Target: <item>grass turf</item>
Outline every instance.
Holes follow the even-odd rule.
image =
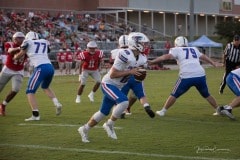
[[[240,148],[239,140],[240,125],[239,121],[240,111],[237,107],[233,112],[237,119],[236,121],[229,120],[227,117],[217,116],[211,116],[214,112],[213,108],[198,93],[195,88],[191,88],[186,94],[179,98],[172,108],[170,108],[165,117],[157,117],[150,119],[138,101],[132,108],[132,115],[117,121],[115,125],[118,140],[113,140],[107,137],[106,133],[101,127],[107,118],[89,132],[89,139],[91,142],[87,144],[81,143],[81,138],[77,131],[80,126],[88,121],[91,115],[97,111],[101,103],[102,95],[101,90],[97,91],[94,104],[90,102],[87,96],[91,89],[94,83],[90,77],[81,98],[82,102],[76,105],[75,101],[78,85],[78,76],[55,76],[51,87],[55,92],[60,101],[63,105],[63,113],[59,116],[55,116],[55,110],[51,100],[39,89],[36,96],[38,100],[41,117],[41,121],[35,122],[24,122],[24,119],[31,116],[31,111],[25,93],[27,78],[24,78],[22,89],[12,102],[7,107],[7,117],[0,117],[0,159],[5,160],[14,160],[57,159],[61,160],[64,159],[73,160],[78,159],[99,160],[103,159],[120,160],[126,159],[137,160],[150,160],[161,159],[165,160],[180,159],[202,159],[206,160],[221,159],[238,159],[240,156],[239,148]],[[162,109],[161,108],[172,89],[178,76],[178,70],[167,70],[165,71],[149,71],[145,83],[145,90],[151,106],[154,111]],[[227,86],[222,96],[218,94],[219,85],[221,81],[223,73],[223,68],[207,68],[206,71],[209,88],[210,93],[214,96],[220,105],[227,104],[235,97]],[[12,86],[10,82],[0,94],[1,101]]]

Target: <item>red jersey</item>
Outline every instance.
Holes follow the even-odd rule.
[[[96,70],[98,69],[100,64],[103,57],[103,52],[99,50],[98,50],[94,52],[96,53],[95,54],[91,54],[87,51],[84,51],[80,53],[81,61],[83,61],[82,69],[85,70],[83,69],[90,70]]]
[[[66,62],[73,62],[73,56],[72,52],[68,51],[66,53]]]
[[[58,52],[57,55],[57,61],[60,62],[65,62],[66,60],[66,56],[64,52]]]
[[[6,42],[4,45],[5,49],[5,53],[7,53],[7,57],[5,65],[10,69],[16,71],[18,71],[23,70],[24,66],[24,63],[27,58],[27,55],[25,55],[21,58],[17,60],[13,60],[14,54],[11,54],[7,52],[9,48],[16,48],[20,46],[15,44],[16,43],[10,42]]]
[[[80,61],[81,59],[80,55],[81,51],[77,51],[76,53],[75,51],[75,59],[76,61]]]
[[[151,48],[150,47],[146,47],[144,50],[143,54],[147,56],[147,54],[148,56],[151,50]]]

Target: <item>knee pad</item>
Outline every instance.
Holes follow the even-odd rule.
[[[99,111],[97,112],[93,115],[93,118],[97,123],[101,121],[105,116],[104,114]]]
[[[113,116],[117,118],[120,118],[122,113],[123,113],[124,110],[126,110],[129,104],[129,102],[128,101],[124,101],[124,102],[119,103],[114,109],[112,113]]]

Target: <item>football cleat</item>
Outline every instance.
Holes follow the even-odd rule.
[[[78,131],[81,136],[82,140],[82,142],[87,143],[91,142],[88,140],[88,132],[85,128],[84,126],[83,126],[79,128]]]
[[[5,110],[6,106],[2,104],[0,106],[0,116],[5,116]]]
[[[165,116],[165,112],[161,110],[160,111],[156,111],[156,114],[160,116]]]
[[[113,139],[117,139],[117,137],[113,126],[110,126],[106,124],[108,123],[104,123],[103,126],[104,130],[107,132],[108,136],[109,137]]]
[[[80,97],[77,97],[75,101],[76,103],[80,103],[81,101]]]
[[[156,117],[155,116],[155,113],[152,111],[150,106],[148,106],[144,107],[145,110],[148,115],[152,118]]]
[[[40,120],[40,116],[36,117],[32,115],[30,118],[25,119],[25,121],[39,121]]]
[[[224,109],[223,106],[219,106],[219,108],[218,106],[215,113],[212,114],[215,116],[222,115],[224,115],[220,112]]]
[[[125,113],[124,112],[122,113],[120,118],[123,119],[125,119]]]
[[[221,110],[221,112],[222,114],[227,116],[229,118],[233,120],[235,120],[235,118],[233,114],[232,113],[232,109],[225,109]]]
[[[58,102],[58,103],[55,104],[56,110],[56,115],[60,115],[62,111],[62,104]]]
[[[125,112],[125,115],[132,115],[132,114],[129,110],[125,110],[124,114]]]
[[[94,102],[94,95],[90,93],[88,96],[89,100],[92,102]]]

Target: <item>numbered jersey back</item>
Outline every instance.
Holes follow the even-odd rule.
[[[28,40],[24,41],[22,45],[24,49],[25,47],[27,51],[27,54],[30,60],[34,66],[34,67],[38,67],[36,66],[43,64],[51,63],[48,57],[48,52],[49,42],[47,40],[43,39],[38,39],[40,40]]]
[[[200,64],[199,57],[202,55],[196,47],[173,47],[175,48],[171,48],[169,52],[178,62],[178,64],[180,68],[180,77],[185,78],[197,77],[204,76],[205,74],[205,72],[203,68]]]

